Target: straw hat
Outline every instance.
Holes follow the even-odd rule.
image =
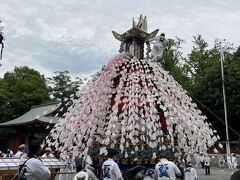
[[[48,147],[44,150],[47,151],[51,152],[53,150],[49,147]]]
[[[18,149],[22,149],[26,147],[26,145],[24,144],[20,144],[22,145],[19,145]]]
[[[76,174],[73,180],[88,180],[88,176],[87,172],[80,171],[80,172]]]
[[[73,155],[73,152],[72,151],[68,151],[67,154],[69,155]]]

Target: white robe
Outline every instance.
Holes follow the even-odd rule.
[[[73,157],[71,158],[66,155],[63,153],[61,153],[60,156],[61,161],[65,163],[66,164],[66,168],[64,169],[60,169],[60,172],[75,172],[75,161]],[[74,178],[75,174],[60,174],[58,178],[56,179],[61,180],[70,180]]]
[[[157,59],[161,59],[163,54],[164,46],[164,41],[162,41],[159,39],[163,37],[159,36],[154,39],[155,41],[155,42],[153,46],[151,54],[152,56],[152,61],[156,61]]]

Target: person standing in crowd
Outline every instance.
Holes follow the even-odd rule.
[[[233,152],[231,157],[232,169],[234,173],[237,169],[238,161],[237,163],[237,159],[236,156]]]
[[[2,151],[0,149],[0,157],[3,157],[4,155]]]
[[[102,165],[102,176],[103,180],[123,180],[123,178],[120,170],[118,164],[114,161],[118,158],[117,157],[118,152],[117,151],[113,149],[109,149],[108,152],[108,158]]]
[[[143,180],[155,180],[155,170],[150,168],[146,170],[145,176]]]
[[[187,153],[185,153],[183,157],[185,157],[183,159],[184,163],[184,167],[185,167],[190,163],[191,159],[190,155]]]
[[[84,169],[85,173],[86,171],[90,180],[98,180],[98,179],[95,174],[95,170],[94,167],[90,166],[88,166]]]
[[[90,166],[86,167],[87,168],[80,170],[82,171],[76,172],[78,173],[74,176],[74,180],[84,179],[85,178],[87,180],[100,180],[96,177],[95,173],[95,169],[91,166]]]
[[[65,164],[66,162],[66,169],[63,171],[68,173],[68,172],[72,173],[70,172],[74,172],[76,171],[76,167],[75,160],[73,154],[73,152],[72,151],[68,151],[68,153],[67,158]],[[74,175],[75,174],[66,174],[64,175],[59,179],[64,180],[68,180],[73,179]]]
[[[50,178],[51,174],[50,170],[48,169],[38,157],[39,152],[41,151],[41,147],[40,142],[39,140],[34,140],[30,142],[29,147],[29,152],[27,156],[27,160],[22,158],[19,165],[19,179],[30,180],[47,180]]]
[[[21,144],[18,148],[18,150],[14,156],[16,158],[21,158],[24,154],[25,156],[24,150],[26,146],[24,145],[26,144]]]
[[[3,157],[7,158],[12,157],[13,157],[13,151],[9,149],[7,149],[6,155],[5,153]]]
[[[198,154],[196,153],[195,152],[193,156],[195,160],[195,167],[198,167],[199,161],[198,163],[199,158],[198,160]]]
[[[73,154],[70,150],[68,153],[67,166],[68,167],[70,171],[74,171],[75,167],[75,161],[73,155]]]
[[[204,153],[200,153],[199,160],[201,164],[202,169],[204,169],[204,158],[205,158],[203,154]]]
[[[188,164],[187,159],[187,153],[184,153],[182,161],[184,165],[185,168],[187,164]]]
[[[84,169],[86,164],[83,152],[80,150],[76,153],[75,160],[76,172],[78,173],[79,172],[83,169]]]
[[[199,156],[198,153],[195,153],[194,156],[195,161],[195,165],[197,168],[200,162]]]
[[[204,159],[205,173],[206,175],[210,175],[210,162],[211,160],[209,156],[208,155],[207,153]]]
[[[227,162],[229,170],[232,170],[232,162],[231,157],[228,153],[227,158]]]
[[[60,161],[66,165],[67,163],[68,156],[67,155],[65,152],[61,152],[60,155]],[[63,174],[59,174],[58,179],[59,180],[65,180],[66,179],[65,176],[67,175]],[[60,168],[60,173],[64,173],[66,170],[66,168]]]
[[[184,169],[184,180],[197,180],[198,178],[197,177],[197,173],[195,169],[193,168],[192,164],[188,164]]]
[[[167,158],[167,153],[165,151],[161,151],[163,152],[160,152],[160,162],[156,164],[155,168],[155,172],[156,172],[155,176],[157,180],[164,180],[175,179],[177,175],[178,176],[182,176],[182,174],[181,172],[174,162],[169,161]]]
[[[90,178],[88,176],[87,172],[81,171],[79,172],[75,175],[73,180],[89,180]]]
[[[45,149],[45,153],[41,156],[44,158],[52,158],[55,156],[51,153],[52,151],[53,150],[49,147],[48,147]]]
[[[220,155],[219,156],[218,158],[219,162],[219,167],[220,171],[223,171],[224,166],[225,162],[224,156]]]

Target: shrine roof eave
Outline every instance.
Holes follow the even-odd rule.
[[[55,117],[44,117],[46,118],[35,119],[31,121],[27,122],[21,122],[17,123],[13,122],[15,123],[9,122],[1,123],[0,126],[0,128],[2,128],[21,126],[35,124],[49,125],[52,126],[58,123],[60,119],[61,119],[63,118]]]
[[[127,39],[135,38],[142,39],[140,40],[146,41],[150,39],[155,37],[157,34],[159,30],[159,29],[156,30],[151,33],[147,33],[137,28],[134,27],[132,28],[126,32],[122,34],[120,34],[114,31],[112,31],[113,34],[116,39],[122,42],[125,42],[129,40]]]
[[[31,110],[19,117],[15,119],[2,123],[0,123],[0,127],[18,126],[21,125],[29,124],[34,123],[51,124],[51,123],[55,124],[58,122],[59,118],[60,117],[57,117],[49,116],[49,114],[56,110],[59,106],[60,105],[54,104],[52,105],[48,105],[35,107],[31,109]]]

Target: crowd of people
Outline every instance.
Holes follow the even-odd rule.
[[[218,155],[218,159],[219,169],[220,171],[224,171],[225,166],[226,167],[233,172],[235,172],[237,170],[238,162],[235,154],[233,153],[231,153],[226,156],[221,154]],[[207,154],[199,153],[200,154],[195,154],[194,156],[196,164],[196,166],[197,168],[200,164],[202,168],[205,169],[206,175],[209,175],[210,173],[210,167],[211,159]],[[215,158],[215,156],[212,157]]]
[[[197,153],[195,154],[194,155],[195,160],[196,164],[196,168],[197,167],[201,166],[202,169],[205,169],[205,173],[206,175],[210,175],[210,167],[211,159],[207,153],[203,154],[204,153]]]
[[[231,170],[235,172],[237,170],[238,162],[235,154],[233,152],[231,155],[227,155],[227,159],[226,157],[227,161],[227,163],[229,170]],[[225,160],[223,160],[224,161],[225,163]],[[224,159],[224,157],[222,158]]]
[[[23,144],[19,146],[18,150],[15,154],[9,149],[4,153],[0,152],[0,157],[8,157],[20,158],[19,173],[20,179],[25,180],[32,179],[47,180],[51,175],[50,170],[42,163],[41,158],[52,158],[57,156],[66,166],[65,168],[59,170],[60,173],[56,176],[56,180],[89,180],[87,179],[95,180],[99,180],[95,173],[95,169],[92,165],[91,157],[83,151],[68,151],[65,153],[61,153],[58,155],[52,153],[52,149],[49,147],[44,148],[42,152],[40,142],[35,140],[30,143],[28,147]],[[143,166],[137,166],[125,173],[121,172],[116,160],[118,153],[115,149],[110,149],[108,152],[108,159],[102,164],[101,173],[101,178],[105,180],[120,180],[124,179],[149,180],[196,180],[198,179],[196,170],[191,163],[191,157],[187,152],[173,161],[171,161],[165,151],[159,153],[159,162],[155,166],[155,168],[146,168]],[[220,171],[224,170],[226,163],[230,171],[231,170],[235,173],[237,166],[237,159],[235,154],[225,156],[223,155],[218,155],[219,167]],[[196,163],[195,166],[205,169],[206,175],[210,175],[210,169],[211,159],[208,154],[198,153],[193,155]],[[131,173],[130,179],[128,173]],[[42,153],[39,155],[40,150]]]

